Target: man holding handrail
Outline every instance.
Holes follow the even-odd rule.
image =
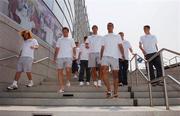
[[[19,56],[19,58],[17,64],[15,77],[13,83],[9,86],[6,88],[9,90],[13,90],[18,89],[18,81],[20,78],[22,72],[25,72],[26,73],[29,80],[29,83],[25,86],[30,87],[32,87],[34,84],[32,78],[32,67],[34,56],[34,50],[37,49],[38,49],[39,45],[36,39],[33,38],[31,31],[27,30],[23,30],[25,31],[20,32],[21,37],[24,39],[24,42],[23,42]]]
[[[156,36],[152,35],[151,35],[150,31],[150,27],[149,25],[145,25],[144,27],[144,31],[145,35],[140,37],[139,47],[144,55],[147,61],[149,59],[158,52],[157,40]],[[158,56],[151,61],[149,63],[149,68],[148,66],[150,73],[149,71],[150,75],[150,80],[151,80],[155,79],[154,66],[156,70],[156,76],[157,78],[162,77],[162,69],[161,64],[160,55]],[[161,85],[161,83],[157,82],[159,83],[155,82],[157,83],[151,83],[155,86],[156,85]]]

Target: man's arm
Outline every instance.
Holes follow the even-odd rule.
[[[104,52],[104,46],[101,47],[100,56],[100,58],[101,60]]]
[[[73,59],[77,58],[76,57],[76,47],[74,47],[73,50]]]
[[[131,48],[129,48],[129,52],[130,51],[133,56],[134,54],[133,49]]]
[[[143,47],[142,48],[142,44],[143,43],[139,42],[139,47],[144,55],[146,55],[146,53]]]
[[[158,52],[158,45],[156,43],[156,48]]]
[[[54,63],[56,61],[59,50],[59,48],[57,47],[55,48],[54,59]]]
[[[125,59],[124,50],[123,45],[121,44],[118,45],[120,51],[122,55],[122,58]]]

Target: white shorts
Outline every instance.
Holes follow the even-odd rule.
[[[119,70],[119,60],[115,58],[107,56],[103,56],[102,58],[101,65],[104,66],[110,66],[112,70]]]
[[[72,66],[72,58],[58,58],[57,61],[57,69],[63,69],[68,67],[71,68]]]
[[[88,67],[92,67],[90,68],[95,67],[99,67],[100,61],[100,53],[90,53],[89,56],[88,63]]]
[[[17,72],[31,72],[32,70],[33,58],[29,57],[20,57],[17,63],[17,67],[16,68]]]

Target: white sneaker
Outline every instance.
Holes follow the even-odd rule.
[[[102,86],[101,81],[102,80],[98,80],[98,85],[97,83],[98,87],[101,87]]]
[[[97,81],[94,81],[94,85],[96,88],[98,84]]]
[[[29,82],[26,86],[28,87],[32,87],[34,85],[33,82]]]
[[[57,92],[60,93],[64,93],[64,91],[65,90],[61,89]]]
[[[67,80],[66,86],[69,87],[71,86],[70,82],[68,81]]]
[[[17,84],[13,84],[8,87],[6,88],[9,90],[13,90],[18,89],[18,85]]]
[[[79,84],[81,86],[85,85],[83,84],[85,83],[81,81]]]
[[[90,84],[90,82],[86,82],[86,85],[89,86]]]
[[[75,74],[73,78],[76,79],[79,77],[76,75]]]

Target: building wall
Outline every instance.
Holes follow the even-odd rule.
[[[10,57],[8,56],[16,55],[19,53],[22,42],[23,39],[18,35],[19,30],[22,30],[22,26],[21,28],[17,23],[12,21],[11,19],[4,15],[5,14],[0,13],[0,57],[1,58]],[[32,71],[33,75],[33,79],[36,85],[40,83],[46,78],[55,78],[56,76],[56,72],[54,63],[53,65],[50,60],[46,60],[36,64],[33,64],[33,69]],[[16,64],[18,59],[15,57],[13,58],[1,61],[0,62],[0,83],[11,83],[14,78],[14,77],[16,70]],[[48,45],[48,44],[38,37],[34,35],[34,39],[35,37],[38,41],[40,45],[39,49],[36,51],[35,52],[35,61],[43,58],[48,57],[52,58],[53,56],[53,48]],[[23,84],[27,81],[27,78],[25,74],[23,74],[21,80],[20,78],[20,84],[24,83]]]
[[[79,10],[74,9],[80,7],[85,9],[85,3],[79,3],[77,7],[74,0],[31,0],[1,0],[0,3],[0,59],[3,58],[19,54],[20,48],[22,43],[22,39],[19,35],[18,32],[25,29],[32,30],[34,38],[38,40],[40,47],[35,53],[35,61],[43,58],[48,57],[52,59],[54,51],[55,44],[58,38],[62,36],[61,30],[63,26],[67,26],[70,30],[70,35],[77,39],[77,36],[73,33],[77,32],[85,36],[84,32],[81,33],[82,29],[88,31],[87,24],[83,27],[80,27],[81,31],[77,30],[79,28],[75,27],[76,21],[74,20],[78,20],[80,22],[84,19],[82,15],[85,15],[85,13],[80,15],[76,15]],[[33,69],[32,71],[33,75],[33,79],[35,82],[35,84],[39,84],[46,78],[56,78],[56,71],[55,66],[50,60],[46,60],[39,63],[33,65]],[[18,58],[11,58],[11,59],[0,61],[0,83],[11,83],[14,77],[16,70],[16,65]],[[20,80],[20,84],[24,83],[28,79],[24,73]],[[81,16],[81,19],[77,18],[77,16]],[[80,6],[83,5],[83,7]],[[81,2],[83,1],[78,1]]]

